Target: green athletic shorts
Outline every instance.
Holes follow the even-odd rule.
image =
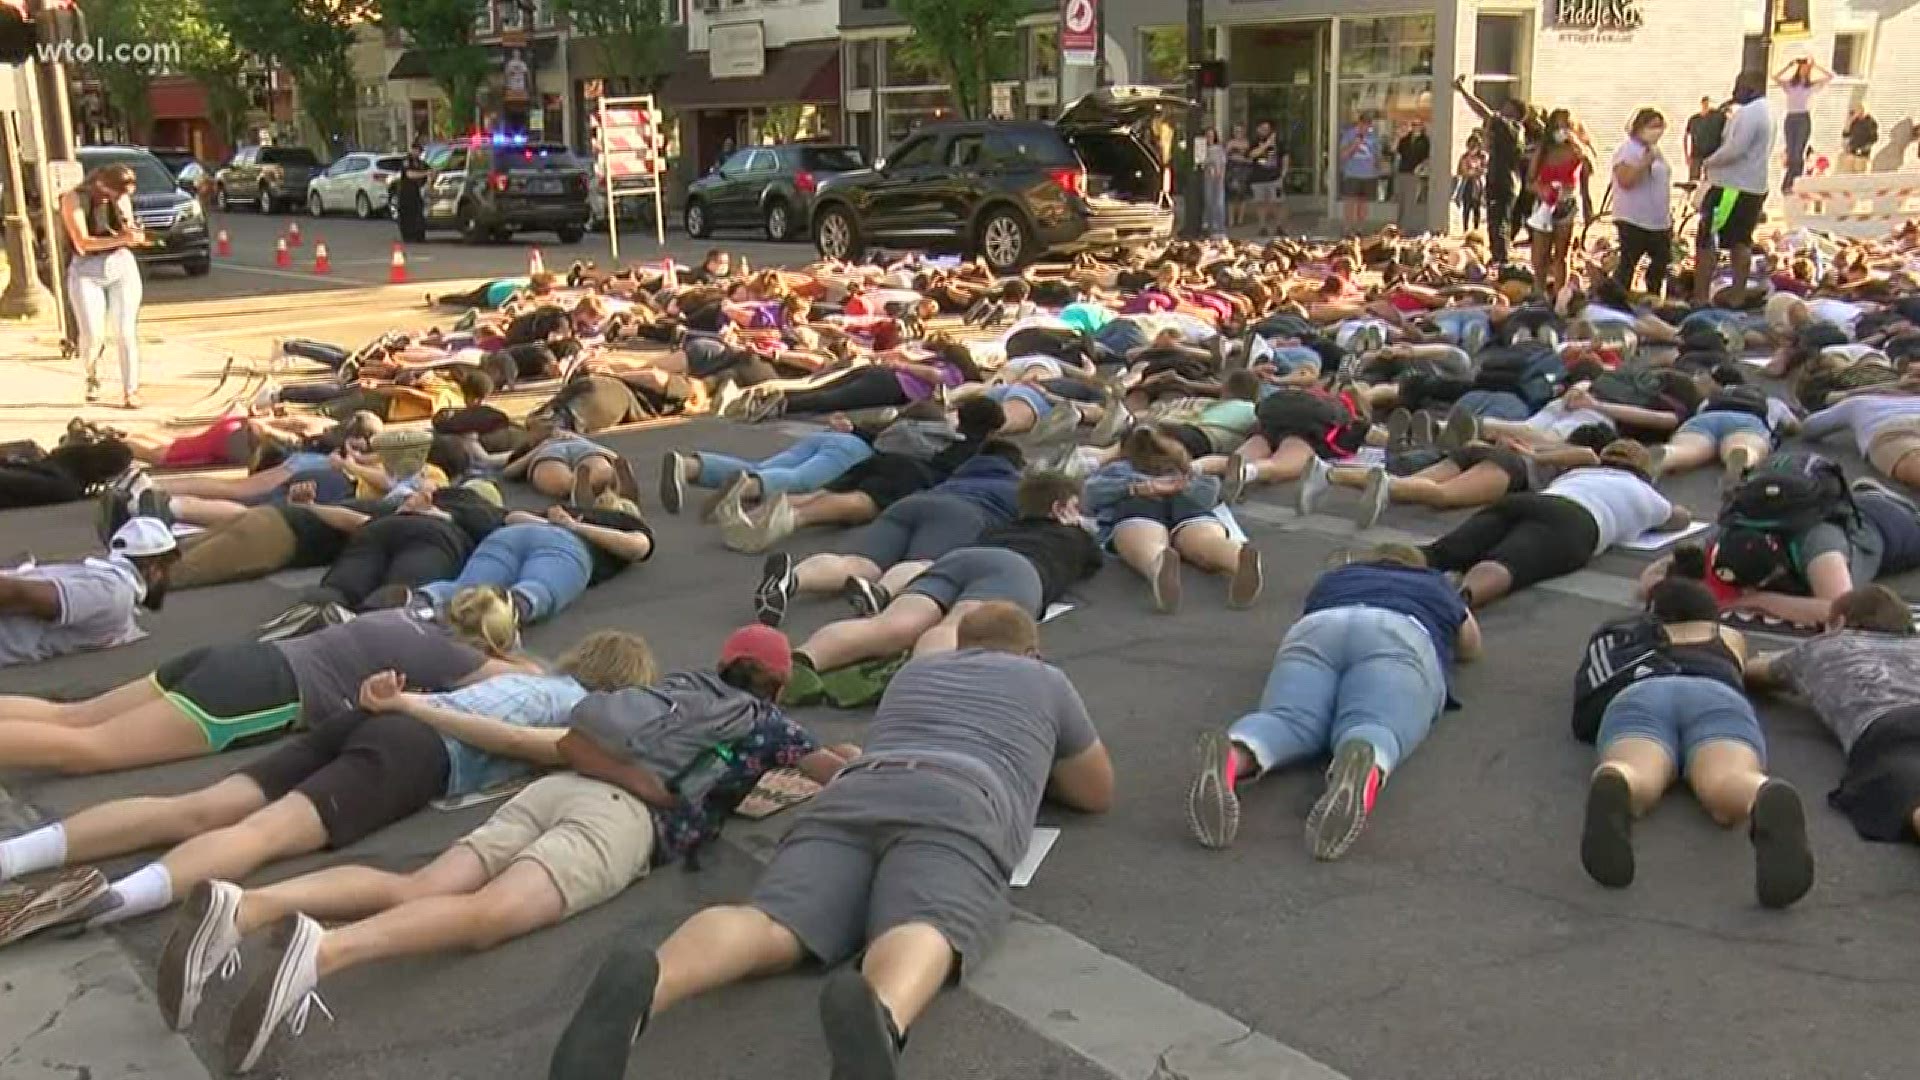
[[[154,671],[151,679],[164,696],[202,729],[212,752],[219,752],[236,743],[281,733],[295,727],[301,714],[298,684],[281,651],[271,644],[245,643],[198,648],[165,663]]]

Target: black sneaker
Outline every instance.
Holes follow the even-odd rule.
[[[857,615],[868,618],[876,616],[890,604],[892,597],[889,591],[880,583],[856,577],[850,577],[841,592],[844,598]]]
[[[1757,897],[1762,906],[1772,909],[1784,908],[1803,898],[1814,882],[1814,862],[1807,839],[1804,811],[1798,792],[1789,782],[1770,778],[1759,788],[1752,811],[1749,832],[1755,852],[1755,876]]]
[[[767,556],[763,566],[763,576],[756,590],[754,602],[756,616],[763,625],[778,628],[783,622],[797,586],[794,562],[790,554],[775,553]]]
[[[1632,821],[1630,788],[1625,777],[1613,769],[1603,769],[1595,774],[1590,784],[1581,843],[1581,861],[1589,876],[1602,885],[1611,888],[1624,888],[1631,884],[1635,875],[1635,859],[1631,839]]]
[[[599,969],[563,1033],[550,1059],[549,1080],[618,1080],[625,1075],[631,1047],[647,1027],[659,976],[658,960],[652,948],[627,937],[620,937]]]
[[[686,456],[678,452],[669,452],[662,461],[659,483],[659,495],[662,506],[671,514],[680,514],[684,505],[685,483],[684,468],[687,460]]]
[[[857,967],[845,965],[827,978],[820,997],[821,1024],[833,1063],[832,1077],[836,1080],[893,1080],[897,1077],[901,1042],[892,1019]]]

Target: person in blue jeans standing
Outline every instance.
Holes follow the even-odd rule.
[[[606,493],[590,508],[551,506],[544,517],[520,510],[507,515],[504,525],[482,538],[456,579],[423,585],[418,591],[442,610],[456,594],[476,586],[496,586],[508,593],[522,625],[548,619],[578,599],[589,587],[611,578],[633,563],[646,561],[654,551],[653,534],[635,503]]]
[[[660,502],[671,513],[678,514],[683,508],[687,484],[719,492],[709,510],[728,500],[763,500],[779,494],[802,494],[818,491],[876,453],[872,444],[853,431],[853,425],[843,414],[832,417],[833,430],[805,434],[787,448],[758,463],[710,451],[668,453],[663,460],[660,481]]]
[[[1219,850],[1232,844],[1239,821],[1238,785],[1278,768],[1332,751],[1327,787],[1306,818],[1306,839],[1315,859],[1336,860],[1359,838],[1387,776],[1414,752],[1450,701],[1451,668],[1456,660],[1473,660],[1482,650],[1479,627],[1455,588],[1411,546],[1386,544],[1324,574],[1307,595],[1303,616],[1286,633],[1257,708],[1222,733],[1204,732],[1195,746],[1196,772],[1189,791],[1188,820],[1201,845]]]

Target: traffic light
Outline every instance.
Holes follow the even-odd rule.
[[[1215,59],[1203,61],[1198,65],[1198,86],[1203,91],[1224,90],[1228,88],[1228,69],[1226,60]]]
[[[33,60],[38,39],[37,29],[26,13],[24,0],[0,0],[0,63],[17,64]]]

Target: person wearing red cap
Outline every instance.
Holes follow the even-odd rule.
[[[469,835],[411,875],[358,866],[332,867],[253,891],[222,882],[204,885],[185,909],[163,958],[171,992],[161,995],[163,1008],[185,999],[197,1002],[204,984],[248,934],[273,928],[273,960],[235,1005],[228,1042],[235,1072],[253,1068],[284,1024],[297,1032],[320,980],[348,968],[400,956],[494,946],[564,920],[610,899],[661,864],[691,859],[766,771],[791,767],[824,784],[860,751],[853,746],[824,747],[775,703],[791,673],[791,648],[784,633],[755,624],[735,631],[722,645],[716,670],[672,672],[651,686],[590,693],[574,707],[566,732],[552,747],[568,769],[536,780]],[[182,1027],[189,1015],[174,1007],[168,1019]],[[318,920],[357,920],[323,930]]]

